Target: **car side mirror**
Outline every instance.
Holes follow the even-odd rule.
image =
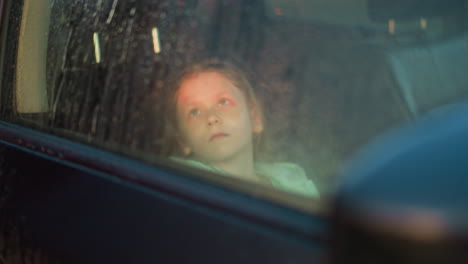
[[[468,263],[468,106],[458,106],[456,110],[451,110],[446,113],[436,115],[417,122],[415,126],[400,131],[372,146],[356,161],[344,175],[335,201],[332,219],[332,251],[333,263]]]

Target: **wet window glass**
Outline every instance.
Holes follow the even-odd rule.
[[[277,190],[277,197],[289,193],[322,200],[332,193],[341,169],[364,145],[392,129],[439,111],[450,105],[464,103],[468,94],[468,43],[467,24],[468,0],[437,1],[396,1],[370,0],[366,1],[318,0],[235,0],[25,0],[20,7],[19,26],[9,30],[19,37],[10,64],[15,65],[15,78],[10,84],[13,95],[7,99],[12,108],[1,108],[14,114],[12,120],[38,129],[159,165],[168,164],[175,168],[196,168],[194,176],[207,171],[211,177],[226,177]]]

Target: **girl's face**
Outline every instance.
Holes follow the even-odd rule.
[[[196,159],[209,163],[224,162],[242,155],[253,155],[253,133],[260,133],[263,129],[263,124],[255,106],[250,107],[243,93],[228,79],[218,72],[210,71],[195,74],[184,80],[176,94],[177,114],[177,120],[180,134],[179,135],[184,152],[191,152]]]

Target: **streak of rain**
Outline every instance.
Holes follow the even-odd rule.
[[[116,8],[118,1],[119,0],[114,0],[112,6],[112,7],[109,14],[108,19],[106,21],[107,24],[110,24],[113,18]]]

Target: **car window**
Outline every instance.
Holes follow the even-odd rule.
[[[276,199],[292,194],[322,202],[331,194],[341,169],[364,145],[395,127],[406,125],[444,105],[465,102],[468,91],[468,80],[465,70],[468,62],[467,1],[452,1],[441,9],[437,1],[407,1],[391,4],[384,1],[292,1],[142,0],[138,1],[112,0],[26,0],[15,3],[17,24],[8,29],[16,44],[11,45],[3,65],[13,77],[4,77],[1,94],[11,91],[12,95],[2,97],[2,115],[4,119],[161,166],[182,170],[195,177],[208,173],[204,180],[210,181],[225,177],[276,190]]]

